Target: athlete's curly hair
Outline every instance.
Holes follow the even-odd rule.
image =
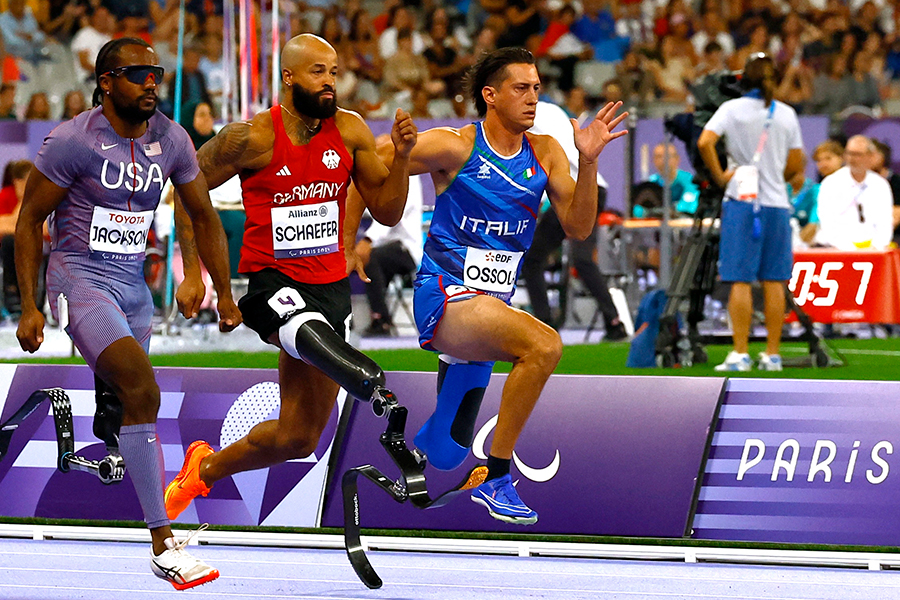
[[[93,106],[98,106],[102,104],[102,100],[103,92],[99,84],[99,80],[100,76],[119,66],[120,54],[122,48],[127,46],[136,45],[151,49],[153,47],[143,39],[137,38],[126,37],[109,41],[102,47],[98,53],[95,64],[95,78],[96,86],[93,93],[92,102]]]
[[[506,78],[506,67],[511,64],[524,64],[535,65],[535,59],[532,53],[525,48],[517,47],[507,47],[498,49],[492,52],[483,54],[475,64],[467,72],[464,81],[467,93],[473,100],[479,117],[484,117],[487,112],[487,106],[482,95],[482,91],[485,86],[495,86]]]

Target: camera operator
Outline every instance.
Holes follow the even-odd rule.
[[[752,365],[748,350],[752,313],[751,283],[761,280],[764,293],[767,334],[767,350],[760,354],[759,369],[781,371],[782,363],[779,351],[785,307],[785,285],[792,271],[791,230],[790,222],[791,206],[787,196],[785,182],[803,168],[805,161],[798,118],[793,108],[773,99],[776,84],[774,61],[764,53],[756,53],[748,57],[742,79],[745,95],[722,104],[706,124],[698,141],[699,152],[715,183],[726,190],[722,207],[719,270],[722,281],[732,283],[728,308],[732,322],[734,348],[716,371],[749,371]],[[716,143],[723,135],[728,156],[737,166],[724,171],[717,157]]]

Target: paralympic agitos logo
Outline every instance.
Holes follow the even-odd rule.
[[[535,482],[545,482],[555,477],[559,470],[561,457],[558,448],[553,458],[548,466],[541,468],[534,468],[527,465],[522,461],[514,451],[512,458],[514,463],[521,474],[526,478]],[[497,424],[498,419],[498,415],[495,415],[484,424],[475,436],[472,449],[475,456],[481,460],[486,460],[485,444],[487,437]]]

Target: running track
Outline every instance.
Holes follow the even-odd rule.
[[[150,573],[147,543],[91,541],[0,539],[0,598],[22,600],[91,600],[175,598],[178,593],[185,598],[226,600],[291,598],[332,600],[355,599],[437,600],[518,600],[536,598],[555,600],[644,600],[706,599],[711,600],[900,600],[900,573],[848,568],[772,566],[573,558],[527,557],[415,552],[370,552],[370,559],[385,582],[380,590],[367,590],[355,576],[342,550],[200,545],[188,549],[223,572],[218,581],[180,593]]]

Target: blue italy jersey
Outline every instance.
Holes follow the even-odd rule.
[[[453,284],[466,286],[508,301],[514,292],[522,257],[531,244],[541,198],[548,181],[547,174],[539,162],[526,135],[520,149],[514,156],[503,156],[491,148],[485,137],[482,122],[477,122],[474,148],[470,157],[446,190],[437,197],[419,276],[443,275],[444,286]]]

